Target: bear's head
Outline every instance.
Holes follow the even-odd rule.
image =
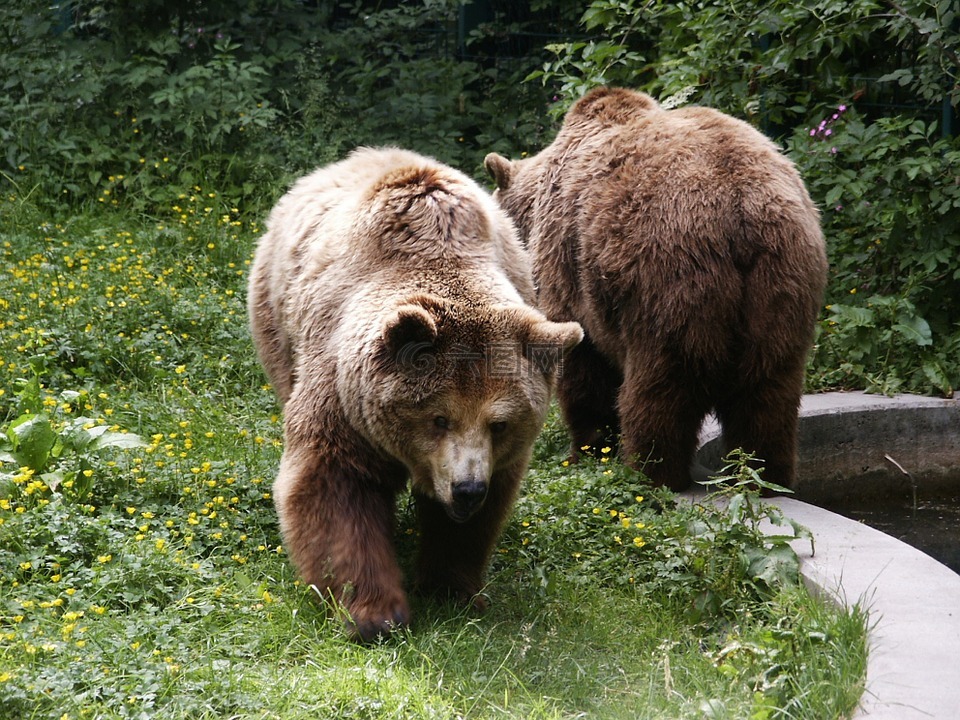
[[[474,305],[421,294],[386,312],[373,347],[371,363],[361,362],[359,382],[367,388],[356,409],[368,440],[407,468],[414,491],[437,500],[455,521],[465,522],[479,510],[498,472],[526,464],[546,413],[557,373],[562,371],[563,358],[584,336],[578,323],[552,323],[535,310],[523,305]]]

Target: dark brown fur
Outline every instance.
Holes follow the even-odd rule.
[[[557,391],[573,437],[573,449],[608,441],[610,432],[621,431],[622,456],[644,467],[653,480],[679,490],[687,486],[700,425],[709,411],[718,414],[727,447],[743,447],[765,461],[765,479],[787,486],[794,480],[798,407],[802,391],[804,368],[828,270],[819,216],[796,170],[768,139],[745,123],[710,109],[695,107],[666,111],[645,94],[601,87],[573,105],[555,141],[535,157],[513,162],[491,153],[485,163],[498,184],[497,199],[516,222],[532,254],[539,305],[551,320],[581,322],[587,338],[569,357]]]

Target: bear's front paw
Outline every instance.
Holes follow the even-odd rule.
[[[379,605],[369,604],[350,608],[349,617],[345,622],[345,629],[350,638],[360,643],[369,643],[386,637],[391,633],[409,624],[410,616],[409,608],[405,599],[397,599],[392,602]]]
[[[416,590],[419,594],[432,597],[446,601],[451,601],[458,605],[469,608],[475,612],[482,613],[488,609],[489,603],[488,597],[483,593],[479,582],[466,582],[461,578],[454,580],[445,576],[444,578],[420,579],[416,586]]]
[[[468,598],[464,598],[463,603],[464,605],[468,605],[473,611],[479,614],[485,613],[489,606],[489,599],[487,595],[483,593],[478,593]]]

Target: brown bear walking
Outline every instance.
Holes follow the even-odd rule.
[[[710,411],[717,413],[728,448],[741,447],[765,461],[764,479],[789,487],[795,475],[797,420],[805,363],[826,280],[827,264],[819,216],[795,168],[768,139],[747,124],[709,108],[662,109],[650,96],[625,89],[601,88],[590,92],[570,109],[554,142],[535,157],[512,162],[493,153],[484,162],[497,183],[496,199],[516,221],[532,255],[540,306],[552,321],[580,321],[587,337],[568,357],[557,391],[575,448],[607,442],[619,431],[622,457],[643,467],[653,480],[677,490],[687,487],[701,422]]]
[[[409,610],[392,544],[396,496],[409,482],[416,500],[421,534],[416,583],[425,592],[447,594],[480,607],[486,564],[528,464],[534,439],[541,428],[562,356],[583,338],[576,323],[553,324],[531,306],[534,295],[529,263],[511,222],[486,193],[464,175],[425,157],[395,149],[363,149],[298,181],[272,212],[256,253],[249,286],[249,313],[259,358],[284,407],[284,450],[274,492],[285,547],[305,581],[342,604],[349,614],[348,630],[365,642],[409,621]]]

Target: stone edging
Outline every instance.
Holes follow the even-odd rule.
[[[788,516],[809,528],[815,537],[816,554],[811,556],[809,542],[795,542],[805,580],[820,593],[846,605],[859,603],[870,612],[866,689],[853,718],[875,720],[957,720],[960,716],[960,575],[921,552],[888,535],[798,499],[787,497],[771,500]],[[960,405],[959,401],[905,396],[886,398],[855,393],[831,393],[805,397],[801,408],[799,497],[815,500],[817,491],[834,492],[841,476],[855,466],[870,478],[870,469],[884,464],[883,456],[893,449],[914,464],[918,476],[934,483],[942,481],[942,468],[960,469]],[[712,468],[721,454],[717,426],[709,423],[702,434],[699,461]],[[878,473],[870,488],[883,481]],[[894,472],[883,476],[897,483]]]

